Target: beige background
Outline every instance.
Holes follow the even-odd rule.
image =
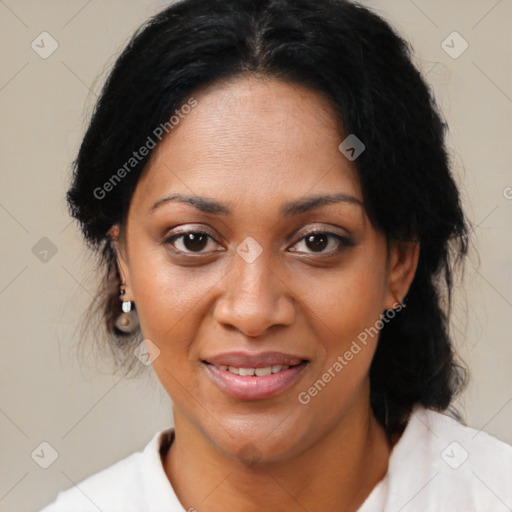
[[[2,228],[0,283],[1,338],[0,383],[0,510],[7,512],[34,511],[53,500],[58,490],[66,488],[143,447],[156,432],[172,421],[169,401],[152,372],[148,379],[130,382],[110,376],[99,360],[80,367],[74,355],[77,337],[74,329],[94,290],[93,267],[74,224],[70,223],[64,200],[70,162],[74,158],[92,106],[107,71],[118,52],[136,27],[163,6],[164,2],[133,0],[50,0],[46,1],[0,0],[0,31],[2,62],[0,69],[1,157],[0,221]],[[390,20],[415,46],[416,61],[432,84],[451,128],[450,145],[455,168],[463,187],[465,203],[474,226],[474,245],[480,254],[480,261],[474,252],[467,266],[465,295],[459,295],[453,324],[460,350],[472,372],[472,382],[463,399],[468,423],[512,444],[512,264],[511,222],[512,216],[511,125],[512,100],[511,65],[511,0],[488,0],[377,0],[365,2]],[[60,455],[50,469],[42,470],[30,456],[43,440],[49,442]],[[60,46],[48,59],[42,59],[31,47],[31,42],[43,31],[49,32]],[[470,46],[458,59],[451,58],[440,45],[451,32],[458,31]],[[57,251],[46,263],[37,258],[32,249],[44,236],[51,240]]]

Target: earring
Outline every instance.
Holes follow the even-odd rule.
[[[125,289],[126,283],[122,282],[121,281],[120,286],[119,298],[122,303],[121,306],[122,313],[118,316],[116,320],[115,325],[119,330],[126,333],[130,333],[134,331],[138,328],[139,324],[138,316],[135,310],[135,306],[134,302],[130,301],[124,301],[123,296],[125,293]]]

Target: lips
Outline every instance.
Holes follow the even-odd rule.
[[[231,396],[241,400],[260,400],[273,397],[281,393],[294,384],[302,375],[308,364],[308,360],[295,355],[278,352],[264,352],[257,354],[238,352],[232,352],[208,357],[202,362],[208,376],[219,389]]]

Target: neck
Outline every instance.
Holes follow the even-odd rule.
[[[248,512],[275,509],[276,505],[288,511],[298,511],[349,512],[356,511],[378,482],[385,476],[391,449],[383,430],[376,420],[369,405],[352,408],[329,432],[294,458],[271,463],[243,464],[240,460],[227,456],[206,439],[203,434],[180,414],[175,415],[175,439],[163,462],[166,473],[180,501],[186,510],[198,510],[210,512],[233,510]]]

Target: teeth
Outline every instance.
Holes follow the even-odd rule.
[[[269,375],[273,372],[272,371],[271,367],[266,367],[262,368],[259,368],[255,369],[255,375],[260,376],[264,376]]]
[[[260,368],[240,368],[232,366],[220,365],[217,368],[223,371],[228,371],[234,374],[245,376],[265,376],[279,372],[287,369],[290,367],[287,365],[273,365],[268,367]]]
[[[250,376],[254,375],[255,371],[255,369],[253,368],[239,368],[238,370],[239,375],[244,376]]]

